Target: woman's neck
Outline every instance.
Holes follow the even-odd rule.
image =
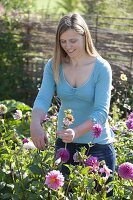
[[[77,58],[70,58],[70,65],[74,67],[83,66],[83,65],[87,65],[95,60],[95,57],[91,56],[88,55],[88,54],[84,54],[86,55],[83,55]]]

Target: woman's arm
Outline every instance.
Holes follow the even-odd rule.
[[[43,150],[48,143],[48,139],[46,135],[46,133],[44,133],[44,131],[41,125],[41,124],[46,117],[46,113],[45,115],[44,112],[41,110],[37,108],[34,108],[32,112],[32,118],[30,126],[31,137],[33,142],[37,148]]]
[[[48,139],[47,138],[46,133],[44,133],[43,129],[41,125],[41,124],[45,118],[49,108],[51,104],[52,98],[54,94],[55,90],[55,84],[53,76],[52,65],[51,59],[46,65],[44,69],[43,79],[42,82],[41,87],[35,100],[32,113],[32,118],[30,126],[30,131],[33,142],[38,149],[44,149],[46,144],[48,143]]]

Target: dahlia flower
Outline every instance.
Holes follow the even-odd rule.
[[[26,143],[30,142],[29,141],[27,138],[23,138],[22,140],[23,144]]]
[[[126,124],[129,130],[133,130],[133,118],[129,118],[126,122]]]
[[[92,133],[94,138],[96,138],[100,137],[100,136],[102,132],[102,128],[100,124],[95,124],[92,129],[93,132]]]
[[[133,112],[131,112],[129,116],[129,118],[132,118],[133,120]]]
[[[128,162],[124,162],[126,163],[123,163],[119,166],[118,171],[119,176],[125,179],[129,179],[133,180],[133,164]]]
[[[23,146],[24,149],[35,149],[36,148],[33,142],[31,141],[24,143]]]
[[[18,120],[22,119],[22,111],[20,110],[16,110],[15,114],[13,116],[14,119]]]
[[[127,77],[126,74],[123,73],[120,75],[120,79],[123,81],[127,81]]]
[[[50,171],[46,176],[45,184],[49,187],[47,188],[58,190],[60,187],[64,185],[64,177],[61,172],[57,170],[52,170],[54,171]]]
[[[0,115],[3,114],[5,114],[7,112],[7,108],[4,104],[0,104]]]
[[[69,151],[68,150],[64,148],[59,148],[61,149],[58,149],[56,153],[56,158],[58,158],[56,159],[61,158],[61,161],[65,163],[66,162],[69,160],[70,156]]]
[[[85,166],[90,166],[91,167],[91,171],[92,171],[96,172],[99,168],[99,162],[97,157],[94,157],[92,156],[88,158],[85,162]]]
[[[111,170],[110,170],[106,164],[104,164],[102,168],[99,170],[101,173],[105,173],[106,176],[103,178],[108,179],[108,177],[109,177],[111,172],[113,171]]]
[[[69,127],[72,123],[73,125],[74,119],[74,118],[72,114],[71,115],[72,111],[71,109],[68,109],[64,111],[65,115],[65,118],[63,120],[64,128]]]

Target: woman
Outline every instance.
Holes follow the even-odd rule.
[[[101,136],[93,141],[95,145],[91,148],[89,153],[93,156],[97,156],[99,160],[105,160],[106,164],[112,171],[114,174],[115,166],[115,155],[113,143],[114,135],[108,124],[108,116],[110,104],[112,79],[112,72],[109,63],[99,55],[95,48],[87,25],[83,18],[78,14],[68,14],[61,19],[58,25],[56,35],[55,49],[53,58],[49,60],[45,67],[41,88],[35,100],[32,114],[31,129],[31,137],[36,147],[43,150],[48,141],[47,137],[42,128],[41,124],[46,115],[51,103],[52,98],[56,90],[56,92],[58,97],[61,101],[58,117],[58,125],[57,134],[58,138],[56,142],[56,150],[62,147],[67,143],[67,148],[71,154],[68,163],[74,164],[73,155],[80,147],[85,146],[90,142],[92,142],[93,138],[91,132],[94,125],[98,123],[102,126],[102,132]],[[75,120],[71,126],[66,130],[62,128],[63,126],[64,110],[71,109]],[[62,170],[63,174],[67,173],[65,166]],[[108,194],[111,195],[112,191]]]

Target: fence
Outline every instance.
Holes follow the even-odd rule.
[[[17,20],[11,26],[12,33],[17,42],[17,45],[24,47],[21,50],[22,55],[24,63],[22,67],[25,75],[31,78],[33,84],[32,89],[28,86],[23,88],[25,97],[23,101],[31,106],[40,86],[44,65],[51,56],[52,58],[55,39],[55,35],[57,24],[61,16],[52,16],[32,15],[28,13],[25,17],[17,16]],[[84,17],[88,25],[94,41],[95,46],[101,55],[110,62],[113,72],[113,80],[119,77],[121,72],[123,72],[127,75],[130,83],[133,73],[133,18],[128,19],[126,18],[117,18],[102,16],[89,16],[84,16]],[[2,20],[0,22],[1,29],[0,33],[6,33],[6,27]],[[21,92],[21,88],[17,89]],[[10,43],[7,44],[10,46]]]

